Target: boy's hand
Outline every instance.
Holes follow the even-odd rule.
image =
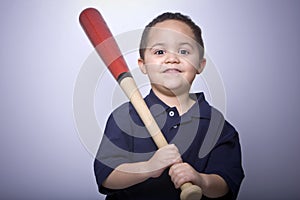
[[[159,177],[166,168],[176,163],[178,163],[182,162],[181,156],[179,152],[177,147],[173,144],[169,144],[157,150],[153,156],[149,159],[147,163],[148,165],[148,169],[151,174],[152,178]]]
[[[201,180],[200,174],[190,165],[187,163],[177,163],[172,166],[169,171],[169,175],[171,176],[171,179],[174,184],[176,188],[178,188],[183,184],[187,182],[190,182],[197,185],[200,185],[199,181]]]

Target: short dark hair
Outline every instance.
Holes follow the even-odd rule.
[[[202,37],[202,33],[201,28],[192,21],[190,17],[177,12],[176,13],[166,12],[162,14],[161,14],[155,18],[147,25],[146,26],[142,34],[139,50],[140,58],[144,59],[144,57],[145,49],[149,32],[149,29],[157,24],[157,23],[162,22],[168,20],[177,20],[183,22],[189,26],[192,30],[196,41],[201,47],[201,51],[200,51],[202,55],[200,56],[203,56],[204,50],[204,43]]]

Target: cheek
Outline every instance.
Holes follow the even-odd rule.
[[[194,73],[197,74],[198,70],[200,67],[200,65],[198,61],[196,60],[188,59],[190,60],[185,59],[187,60],[184,60],[183,67],[184,65],[185,70],[192,74]]]
[[[192,58],[188,60],[189,65],[195,69],[196,70],[198,70],[200,67],[200,60],[197,58]]]
[[[188,82],[190,85],[192,84],[196,76],[196,74],[194,74],[190,76]]]
[[[155,66],[160,65],[161,62],[159,58],[147,57],[149,58],[145,59],[145,64],[149,66]]]
[[[155,63],[150,63],[150,62],[146,64],[146,67],[147,73],[154,73],[159,72],[159,71],[161,67],[159,64]]]

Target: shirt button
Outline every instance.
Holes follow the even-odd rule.
[[[176,125],[174,125],[173,128],[175,129],[179,126]]]
[[[173,112],[175,111],[170,111],[169,114],[170,117],[173,117],[175,113]]]

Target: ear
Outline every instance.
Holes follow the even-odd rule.
[[[200,66],[197,70],[197,74],[200,74],[202,72],[206,65],[206,60],[204,57],[200,62]]]
[[[142,73],[147,74],[146,65],[145,67],[144,60],[141,58],[138,59],[138,64],[140,69]]]

